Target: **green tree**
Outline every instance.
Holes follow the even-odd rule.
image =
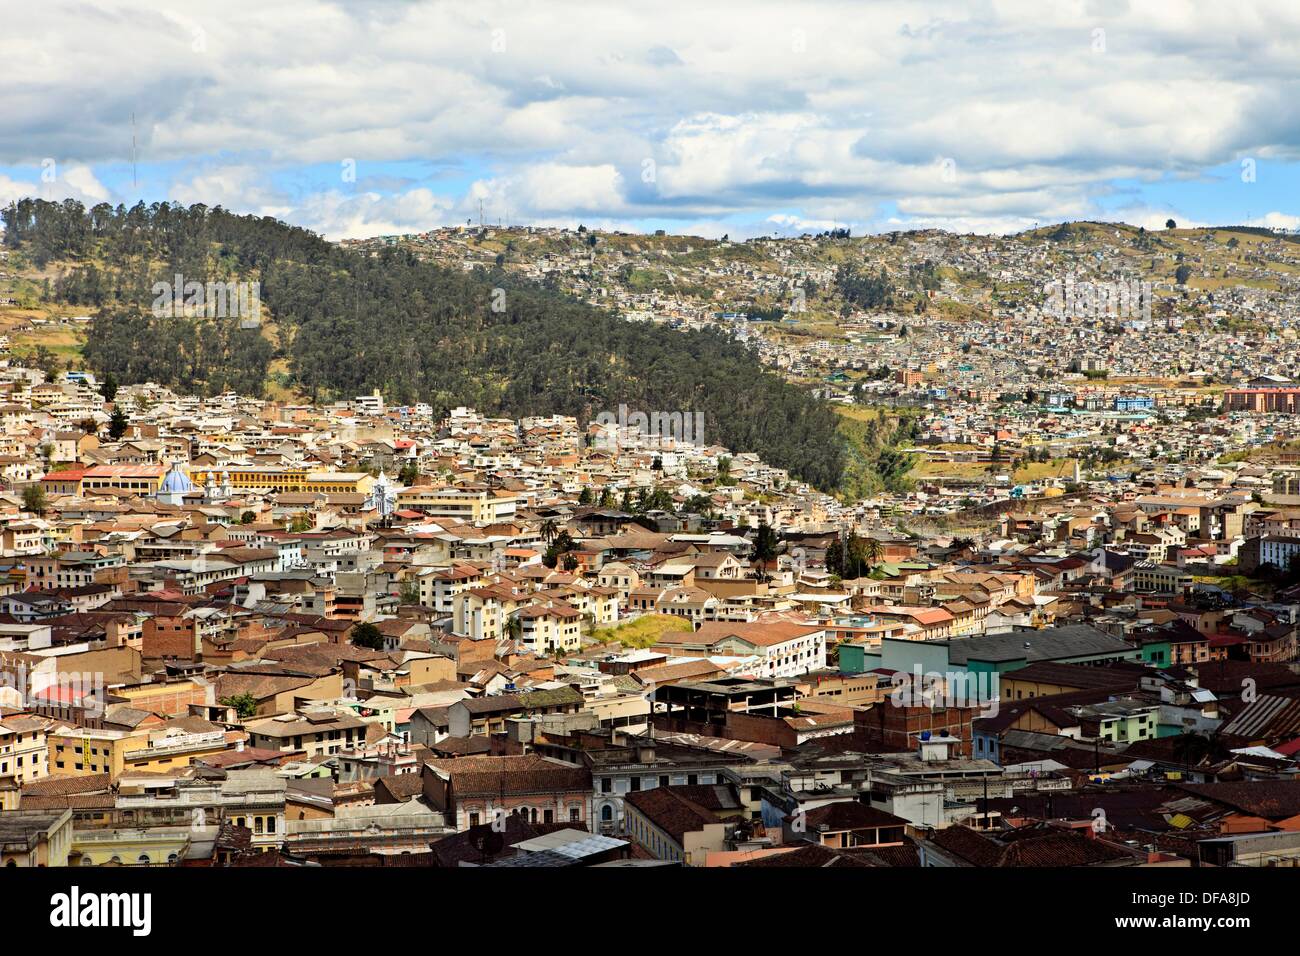
[[[566,555],[577,547],[568,531],[560,531],[549,544],[543,555],[543,564],[549,568],[556,568],[562,556]]]
[[[128,417],[120,407],[115,407],[111,415],[108,427],[108,434],[113,441],[119,440],[125,435],[130,423]]]
[[[701,515],[706,518],[710,518],[713,512],[712,501],[708,495],[700,494],[692,496],[685,501],[682,507],[683,513],[692,513]]]
[[[47,379],[52,380],[57,378],[63,367],[63,363],[53,351],[44,345],[39,345],[30,357],[31,365],[45,373]]]
[[[842,576],[845,569],[844,545],[842,540],[838,535],[834,542],[826,548],[825,565],[827,572],[834,576]]]
[[[883,557],[883,548],[878,540],[870,536],[862,537],[850,532],[845,547],[843,575],[846,578],[857,578],[871,575]]]
[[[384,642],[384,637],[381,631],[373,622],[363,622],[354,626],[351,633],[351,644],[375,650],[382,650]]]
[[[257,699],[250,691],[239,694],[220,698],[218,703],[223,706],[235,708],[238,717],[244,719],[255,716],[257,712]]]
[[[735,485],[736,481],[730,474],[732,459],[727,456],[719,456],[716,468],[716,484],[723,486]]]
[[[881,562],[883,558],[884,550],[880,541],[873,537],[869,536],[862,539],[861,557],[866,562],[868,569],[867,574],[872,573]]]
[[[48,507],[48,500],[44,488],[38,484],[32,484],[24,488],[22,493],[23,509],[39,516],[44,515]]]
[[[112,402],[114,400],[119,388],[118,382],[114,375],[110,371],[100,384],[99,391],[105,401]]]
[[[777,558],[779,540],[775,532],[767,523],[763,522],[758,525],[750,555],[750,559],[755,568],[758,580],[763,581],[768,581],[770,576],[766,565]]]

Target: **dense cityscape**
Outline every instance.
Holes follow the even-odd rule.
[[[998,934],[1160,930],[1235,932],[1285,920],[1285,870],[1300,867],[1300,239],[1295,9],[1265,0],[1234,12],[1197,0],[854,4],[661,4],[650,10],[547,4],[234,0],[220,13],[194,0],[151,11],[116,0],[54,0],[16,28],[0,83],[0,611],[0,901],[15,923],[177,941],[217,916],[220,940],[283,934],[290,914],[320,917],[333,944],[399,942],[471,926],[506,934],[503,909],[580,927],[581,938],[679,922],[666,905],[809,893],[841,934],[974,918]],[[671,883],[632,899],[601,878],[611,869]],[[789,906],[758,918],[793,933],[809,925]],[[123,50],[151,50],[116,80]]]
[[[1049,310],[1011,311],[942,278],[903,312],[860,311],[830,278],[790,266],[844,302],[828,333],[807,322],[790,338],[743,313],[610,292],[628,321],[729,323],[767,364],[817,389],[849,423],[896,432],[876,454],[901,461],[868,497],[815,488],[750,452],[710,443],[704,415],[618,406],[591,416],[488,417],[472,408],[389,404],[379,390],[326,404],[236,394],[185,395],[157,382],[122,384],[37,345],[4,358],[3,685],[5,864],[24,865],[403,865],[962,866],[1278,866],[1300,855],[1288,825],[1300,737],[1296,634],[1300,593],[1300,462],[1285,274],[1249,325],[1187,341],[1186,322],[1213,322],[1232,292],[1198,293],[1195,276],[1152,285],[1164,337],[1140,316],[1069,319],[1081,352],[1072,360]],[[1047,289],[1064,254],[1007,275],[994,256],[943,251],[995,245],[982,238],[924,235],[855,244],[837,236],[760,243],[774,260],[910,245],[944,277],[963,262],[1029,289]],[[1153,244],[1249,247],[1257,263],[1286,262],[1291,236],[1171,231]],[[53,294],[9,333],[29,343],[78,323]],[[447,257],[494,236],[474,228],[393,241],[435,247],[442,266],[475,267]],[[21,242],[4,254],[16,290],[28,260]]]

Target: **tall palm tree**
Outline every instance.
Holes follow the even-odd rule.
[[[883,560],[884,552],[881,542],[874,537],[868,536],[862,540],[862,556],[867,565],[867,574],[870,575]]]
[[[558,526],[554,519],[548,519],[541,525],[541,534],[548,545],[552,543],[557,536],[559,531]]]

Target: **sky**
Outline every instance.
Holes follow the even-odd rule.
[[[848,228],[857,234],[917,228],[1004,234],[1051,222],[1093,219],[1147,226],[1243,224],[1300,228],[1300,4],[1290,0],[967,0],[959,3],[726,0],[586,2],[515,0],[163,0],[42,0],[9,21],[0,71],[0,205],[21,196],[132,204],[168,200],[281,218],[334,239],[411,232],[471,221],[751,237]]]

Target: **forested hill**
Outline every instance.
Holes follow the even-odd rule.
[[[404,250],[392,249],[370,256],[337,248],[310,232],[267,218],[235,215],[219,208],[157,204],[131,207],[22,200],[4,209],[5,245],[36,269],[55,268],[51,297],[93,311],[84,357],[90,368],[125,383],[152,380],[183,390],[211,394],[228,388],[262,395],[273,362],[282,358],[291,385],[320,401],[352,396],[380,388],[390,403],[430,402],[438,410],[462,404],[509,416],[558,413],[587,417],[627,404],[629,410],[705,413],[705,440],[749,452],[827,490],[838,487],[844,470],[844,448],[832,409],[765,368],[747,347],[719,331],[676,331],[648,323],[632,322],[496,271],[456,272],[420,261]],[[242,329],[238,320],[155,316],[153,283],[172,282],[177,274],[196,282],[260,281],[263,327]]]

